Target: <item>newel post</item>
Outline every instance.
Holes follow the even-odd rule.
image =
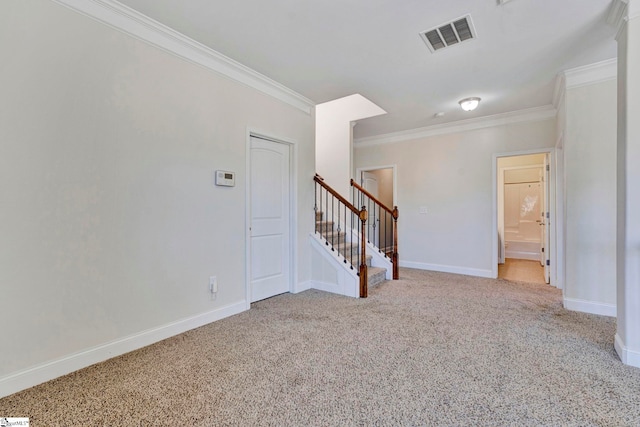
[[[366,238],[365,234],[366,230],[366,222],[368,217],[367,208],[363,206],[359,213],[359,217],[361,221],[361,230],[360,234],[361,238],[360,247],[360,264],[359,268],[360,290],[360,298],[366,298],[368,293],[367,280],[366,250]]]
[[[399,280],[398,244],[398,234],[397,223],[399,212],[397,207],[395,205],[392,213],[393,219],[393,251],[392,255],[393,273],[393,280]]]

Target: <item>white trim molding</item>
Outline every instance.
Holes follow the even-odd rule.
[[[122,4],[115,0],[53,0],[53,1],[129,35],[159,48],[178,57],[218,73],[230,79],[250,87],[292,106],[310,115],[315,104],[311,100],[275,81],[236,61],[152,19],[141,13]]]
[[[552,104],[556,110],[560,110],[559,109],[561,105],[564,100],[566,89],[566,80],[563,72],[561,72],[556,75],[553,97],[552,100]]]
[[[617,317],[617,309],[615,304],[602,303],[598,302],[569,298],[563,298],[563,307],[568,310],[581,312],[611,317]]]
[[[614,342],[615,349],[622,362],[627,365],[640,368],[640,352],[630,350],[626,347],[624,342],[620,336],[617,333],[615,336],[615,344]]]
[[[623,27],[626,22],[628,9],[628,0],[613,0],[610,7],[607,18],[607,23],[616,29],[617,31],[615,38],[617,41]]]
[[[606,60],[591,64],[566,70],[561,73],[564,78],[566,90],[615,79],[617,78],[617,58],[612,59]]]
[[[355,148],[372,146],[390,143],[395,143],[429,137],[439,135],[449,134],[485,128],[522,122],[530,122],[544,120],[556,117],[557,111],[551,104],[546,106],[538,107],[499,114],[463,120],[420,128],[409,130],[355,139],[354,144]]]
[[[442,272],[456,274],[487,278],[496,278],[491,269],[480,269],[456,266],[442,265],[433,264],[411,261],[400,261],[399,266],[401,267],[432,271]]]
[[[243,301],[161,326],[144,331],[110,342],[87,349],[10,375],[0,379],[0,398],[89,366],[152,344],[168,338],[242,312],[247,308],[244,300]]]
[[[302,282],[297,282],[294,286],[292,293],[295,294],[303,292],[309,290],[313,288],[313,283],[310,279],[306,281]]]
[[[535,149],[496,153],[492,154],[492,229],[492,265],[492,273],[491,277],[498,278],[499,247],[498,224],[498,188],[501,182],[500,173],[504,168],[498,168],[498,159],[504,157],[510,157],[535,154],[547,154],[549,157],[549,166],[550,166],[548,187],[550,200],[549,207],[550,222],[551,224],[549,231],[550,235],[550,260],[551,264],[550,275],[550,286],[557,286],[557,267],[563,260],[558,257],[558,246],[562,244],[562,237],[557,234],[557,229],[554,224],[558,224],[557,213],[558,205],[552,201],[556,194],[557,189],[556,152],[555,148],[542,148]]]
[[[626,16],[627,12],[628,4],[628,0],[613,0],[611,3],[607,18],[607,23],[615,28],[619,28]]]
[[[552,104],[558,110],[565,97],[566,90],[610,80],[617,79],[617,58],[611,59],[571,69],[565,70],[557,74],[555,83]]]

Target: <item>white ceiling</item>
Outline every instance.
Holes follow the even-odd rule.
[[[359,138],[418,128],[475,117],[480,117],[551,104],[557,72],[616,57],[615,29],[605,23],[611,0],[512,0],[501,6],[497,0],[216,0],[119,0],[124,4],[261,73],[319,104],[358,92],[386,110],[389,114],[361,121],[355,128],[355,136]],[[471,14],[478,38],[432,54],[419,36],[420,32],[462,16]],[[477,95],[483,100],[475,112],[465,113],[457,105],[459,99]],[[438,112],[446,112],[443,118],[433,117]]]

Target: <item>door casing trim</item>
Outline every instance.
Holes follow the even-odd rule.
[[[558,204],[565,202],[562,200],[558,200],[558,180],[556,174],[556,147],[498,153],[492,154],[492,224],[491,228],[492,240],[492,252],[491,257],[492,267],[492,278],[498,278],[498,220],[497,196],[498,176],[497,159],[503,157],[509,157],[533,154],[549,154],[549,184],[548,182],[550,204],[549,208],[550,224],[549,236],[550,243],[549,247],[550,255],[550,285],[559,287],[561,284],[557,277],[559,267],[558,263],[563,262],[562,258],[558,256],[558,247],[562,247],[564,243],[562,235],[558,233],[558,223],[562,220],[555,215],[558,210]],[[560,270],[564,270],[563,265]]]

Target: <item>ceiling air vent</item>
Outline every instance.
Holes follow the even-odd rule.
[[[422,32],[419,34],[432,52],[469,40],[476,38],[476,33],[470,15],[466,15],[453,21]]]

